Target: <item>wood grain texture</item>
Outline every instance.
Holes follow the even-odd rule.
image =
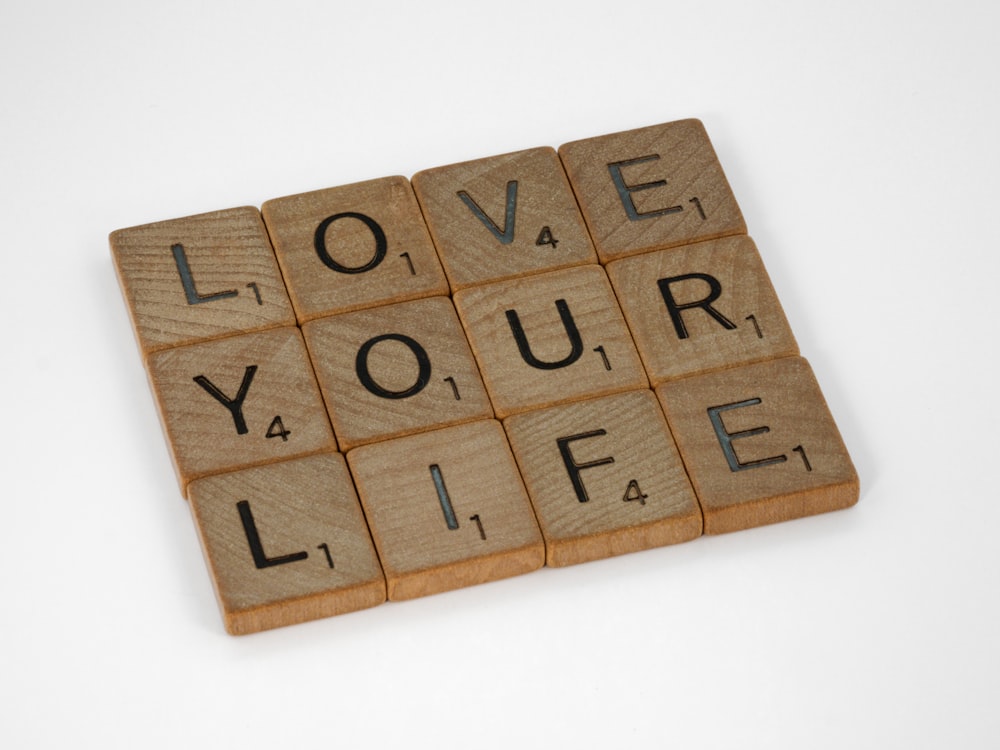
[[[667,380],[717,369],[798,354],[797,344],[754,242],[746,235],[731,237],[639,255],[609,263],[606,269],[651,382],[655,385]]]
[[[699,120],[689,119],[571,142],[560,147],[559,152],[602,263],[628,255],[746,232],[744,220],[704,127]]]
[[[410,181],[398,175],[277,198],[257,209],[244,207],[118,230],[109,236],[112,254],[182,490],[191,505],[228,632],[247,633],[518,575],[547,565],[570,565],[846,507],[859,499],[859,480],[807,361],[799,357],[795,338],[702,122],[684,120],[542,147],[422,170]]]
[[[373,607],[385,601],[385,581],[343,456],[332,452],[195,480],[190,486],[190,505],[228,633],[240,635]]]
[[[492,418],[493,410],[452,302],[446,297],[435,297],[318,319],[303,325],[304,336],[338,441],[344,451],[366,443],[473,420]]]
[[[448,285],[408,179],[395,176],[269,200],[263,204],[262,211],[299,323],[332,314],[424,297],[449,294]]]
[[[413,185],[453,290],[484,283],[597,261],[593,246],[561,164],[554,149],[543,147],[426,170],[413,175]]]
[[[348,460],[385,574],[389,600],[409,599],[530,572],[544,565],[544,544],[521,478],[499,421],[486,420],[360,447],[348,453]]]
[[[812,371],[805,359],[791,357],[668,382],[655,389],[702,507],[706,534],[722,533],[844,508],[858,502],[859,479]]]
[[[235,334],[295,324],[294,315],[259,212],[254,207],[242,207],[123,229],[110,233],[110,244],[115,267],[143,357],[155,351]]]
[[[154,353],[148,360],[148,373],[183,493],[191,480],[211,474],[327,451],[337,447],[300,331],[292,327],[228,338]]]
[[[569,565],[686,541],[702,535],[701,511],[654,393],[644,389],[516,415],[503,421],[510,443],[526,484],[546,545],[546,564],[552,566]]]
[[[596,264],[465,289],[454,294],[455,303],[476,357],[497,416],[502,418],[518,412],[647,386],[646,376],[604,270]],[[512,322],[510,313],[515,313],[517,323]],[[524,336],[519,344],[517,330]]]

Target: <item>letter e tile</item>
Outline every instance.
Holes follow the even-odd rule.
[[[181,486],[184,493],[189,482],[202,476],[332,450],[337,447],[300,331],[293,327],[223,339],[154,353],[148,361],[148,372]]]
[[[485,420],[360,447],[350,452],[347,457],[386,577],[389,600],[404,600],[509,577],[536,570],[544,565],[544,544],[521,478],[499,421]]]
[[[334,452],[198,479],[189,486],[191,508],[228,633],[239,635],[373,607],[385,601],[384,578],[343,456]]]
[[[792,357],[671,381],[655,389],[702,507],[705,534],[722,533],[849,507],[858,501],[859,483],[855,470],[808,362],[800,357]]]
[[[563,566],[686,541],[701,536],[702,520],[700,508],[654,393],[645,389],[514,415],[503,422],[533,504],[546,545],[546,563],[551,566]]]
[[[143,357],[158,350],[241,333],[246,333],[295,324],[293,311],[261,217],[256,208],[242,207],[114,231],[109,238],[118,277]]]
[[[602,263],[628,255],[746,232],[744,220],[704,127],[699,120],[690,119],[591,138],[564,144],[559,151]]]

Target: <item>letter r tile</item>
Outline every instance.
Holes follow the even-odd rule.
[[[285,286],[260,215],[255,207],[242,207],[119,230],[110,234],[110,245],[118,276],[143,358],[158,350],[231,335],[296,324]]]
[[[240,635],[372,607],[385,601],[385,582],[358,499],[342,455],[327,453],[203,478],[192,482],[189,488],[190,504],[228,633]]]
[[[543,567],[544,545],[529,500],[500,422],[484,420],[359,447],[349,452],[347,457],[384,571],[390,600],[410,599],[526,573]]]
[[[300,324],[318,317],[390,303],[449,293],[448,285],[409,181],[400,175],[269,200],[261,208]]]
[[[332,450],[337,446],[299,329],[292,327],[233,337],[157,352],[148,358],[148,372],[183,494],[192,480],[207,475]]]
[[[755,244],[748,236],[740,235],[634,256],[609,263],[606,268],[652,384],[717,369],[798,354],[798,347]]]
[[[656,391],[703,510],[705,534],[716,534],[783,521],[848,507],[858,502],[859,479],[807,360],[795,356],[663,383]]]
[[[551,566],[568,565],[690,540],[700,536],[702,529],[701,511],[657,400],[651,391],[645,389],[514,415],[503,422],[531,499],[546,545],[546,563]]]
[[[413,176],[413,185],[453,291],[473,285],[594,262],[596,258],[591,240],[556,152],[549,146],[421,171]]]
[[[559,151],[602,263],[628,255],[746,232],[744,220],[704,127],[699,120],[690,119],[566,143]]]

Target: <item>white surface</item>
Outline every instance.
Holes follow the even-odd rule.
[[[998,263],[1000,6],[986,2],[705,3],[617,2],[394,3],[244,2],[5,2],[0,5],[0,203],[3,217],[2,512],[0,519],[0,747],[100,747],[486,747],[882,748],[995,747],[1000,738],[999,494],[996,487]],[[187,508],[178,491],[111,264],[106,238],[111,230],[295,193],[692,116],[704,120],[801,345],[815,370],[862,478],[862,501],[848,511],[502,582],[244,638],[225,636]]]

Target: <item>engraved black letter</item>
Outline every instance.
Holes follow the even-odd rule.
[[[438,464],[431,464],[429,468],[438,496],[439,501],[444,515],[447,526],[450,530],[457,530],[459,526],[449,494],[445,485],[442,473]]]
[[[720,413],[728,410],[761,404],[761,398],[753,398],[744,401],[708,408],[708,414],[717,437],[728,464],[732,472],[783,462],[787,460],[787,456],[782,455],[741,463],[736,455],[732,442],[735,439],[753,436],[770,432],[769,427],[764,426],[728,434],[723,424]]]
[[[306,559],[308,555],[306,551],[302,551],[272,558],[266,556],[251,510],[249,501],[238,501],[237,506],[253,559],[257,570]]]
[[[517,181],[509,181],[506,186],[505,223],[502,231],[496,224],[465,191],[458,191],[458,195],[465,204],[473,213],[502,244],[510,244],[514,237],[517,189],[518,185]]]
[[[201,295],[197,292],[192,274],[182,244],[174,244],[171,248],[182,283],[188,304],[190,305],[237,296],[238,290],[231,290],[205,295]]]
[[[657,283],[679,338],[684,340],[689,336],[681,314],[683,310],[694,308],[701,308],[724,327],[730,331],[738,327],[711,305],[722,293],[722,288],[720,282],[710,275],[701,273],[691,273],[667,278],[659,279]],[[691,279],[699,279],[706,282],[709,286],[710,292],[708,296],[702,299],[682,304],[677,303],[670,289],[670,284]]]
[[[246,367],[243,379],[235,399],[230,399],[216,386],[203,375],[195,376],[193,380],[197,383],[224,406],[228,409],[232,416],[238,435],[246,434],[248,430],[242,411],[242,406],[246,398],[248,390],[257,369],[257,365],[251,365]]]
[[[557,442],[561,456],[574,488],[578,501],[582,503],[589,501],[589,497],[580,475],[581,470],[598,466],[614,463],[614,457],[608,457],[580,464],[576,463],[571,453],[569,444],[574,441],[593,437],[607,435],[606,430],[599,429],[590,432],[573,435],[567,437],[557,438]]]
[[[626,184],[621,171],[622,167],[657,160],[661,157],[657,154],[651,155],[608,164],[608,168],[628,218],[633,221],[681,212],[684,208],[679,205],[644,212],[640,212],[636,209],[631,193],[667,185],[666,180],[657,180],[653,182],[631,185]]]
[[[387,249],[387,239],[381,227],[376,221],[364,214],[352,212],[345,212],[328,217],[320,223],[316,230],[314,240],[314,246],[319,257],[326,266],[335,271],[347,274],[354,274],[366,272],[378,266],[385,257]],[[329,255],[326,245],[326,231],[333,222],[343,218],[352,218],[363,222],[371,231],[375,240],[375,254],[369,262],[361,266],[355,267],[344,266],[336,261]]]
[[[505,311],[506,316],[520,353],[525,362],[538,369],[549,370],[558,369],[572,364],[581,356],[583,349],[583,343],[565,299],[557,299],[555,304],[563,324],[571,343],[571,351],[564,359],[554,362],[543,362],[536,358],[531,351],[518,315],[515,310],[511,309]]]
[[[366,389],[375,395],[389,399],[403,399],[419,393],[429,382],[431,375],[431,365],[428,355],[421,345],[413,339],[403,334],[390,333],[374,337],[365,342],[357,353],[355,367],[357,376]],[[393,340],[401,342],[410,348],[416,358],[419,367],[417,380],[411,387],[402,391],[394,391],[384,388],[375,382],[368,369],[367,359],[372,348],[378,343],[385,340]]]

